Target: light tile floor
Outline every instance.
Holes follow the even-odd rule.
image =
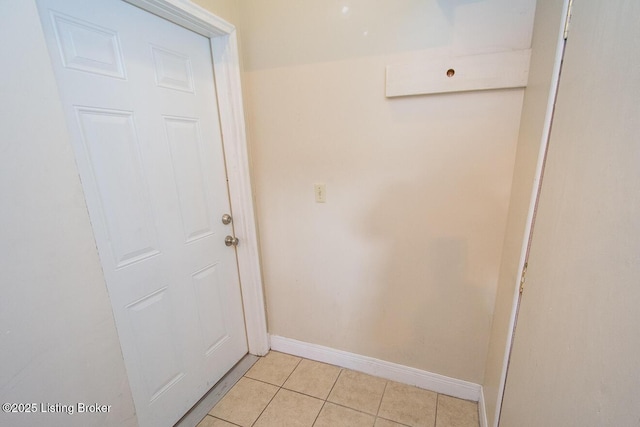
[[[477,403],[459,399],[357,372],[273,351],[253,365],[249,370],[197,426],[200,427],[251,427],[342,427],[395,427],[399,426],[422,427],[479,427]]]

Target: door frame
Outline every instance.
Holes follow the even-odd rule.
[[[247,146],[236,30],[235,26],[187,0],[124,0],[124,1],[190,30],[209,39],[211,48],[226,170],[233,216],[235,235],[240,237],[240,243],[237,247],[237,258],[249,353],[260,356],[265,355],[270,348],[268,335],[255,215]]]

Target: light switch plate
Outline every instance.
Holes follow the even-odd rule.
[[[314,184],[315,202],[318,203],[325,203],[326,201],[326,188],[325,184]]]

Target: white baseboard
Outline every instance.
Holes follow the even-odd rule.
[[[480,427],[488,427],[488,423],[487,419],[485,402],[484,395],[484,391],[482,387],[480,389],[480,398],[478,402],[479,420]]]
[[[283,337],[270,335],[271,349],[277,351],[305,358],[346,368],[406,384],[467,400],[480,401],[482,394],[482,387],[477,384],[385,361],[314,344],[307,343]],[[480,427],[486,427],[486,422]]]

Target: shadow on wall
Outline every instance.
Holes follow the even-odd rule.
[[[442,10],[444,15],[450,23],[453,23],[455,16],[455,9],[460,6],[465,4],[482,2],[487,0],[437,0],[438,5]]]
[[[457,376],[456,367],[468,363],[468,358],[483,359],[476,352],[486,338],[476,332],[490,327],[491,307],[484,303],[487,297],[482,285],[482,279],[474,275],[470,265],[471,249],[464,228],[456,233],[454,224],[467,221],[477,221],[472,227],[483,227],[482,220],[469,212],[460,212],[456,219],[456,206],[473,206],[474,200],[466,200],[467,191],[447,192],[437,195],[429,194],[421,184],[428,179],[424,178],[391,184],[381,192],[381,197],[358,226],[361,236],[378,249],[377,256],[377,270],[366,275],[373,280],[366,288],[368,292],[360,308],[364,317],[362,321],[363,341],[371,343],[370,354],[386,360],[417,367],[446,375]]]

